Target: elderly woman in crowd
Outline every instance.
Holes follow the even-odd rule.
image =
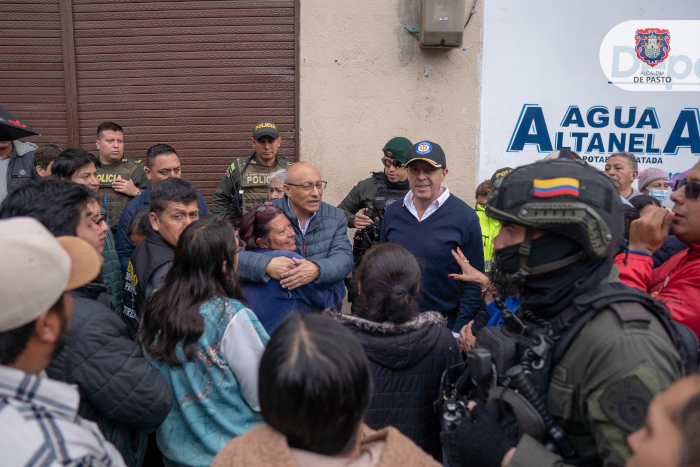
[[[286,169],[281,169],[270,174],[268,179],[269,185],[269,192],[268,201],[274,201],[272,200],[283,198],[284,194],[284,184],[286,180]]]
[[[229,443],[216,457],[212,467],[246,466],[259,467],[375,466],[380,467],[399,466],[406,467],[420,466],[440,467],[437,463],[392,426],[374,432],[361,422],[372,392],[372,379],[365,353],[349,331],[333,320],[323,316],[293,313],[284,320],[273,335],[261,360],[259,393],[262,413],[267,425],[257,427]]]
[[[340,322],[345,324],[357,338],[368,356],[374,380],[375,392],[364,419],[371,428],[377,429],[390,425],[397,428],[437,460],[442,460],[439,418],[432,407],[439,394],[441,377],[449,362],[456,364],[461,361],[456,343],[441,313],[434,311],[421,312],[416,298],[421,284],[421,272],[416,258],[401,245],[385,243],[374,246],[365,254],[356,274],[359,308],[353,316],[332,313]]]
[[[642,173],[638,177],[638,189],[642,194],[650,196],[656,199],[660,203],[670,196],[670,192],[664,183],[669,179],[668,173],[661,169],[653,167],[640,172]]]
[[[163,286],[149,296],[141,325],[139,337],[152,363],[168,381],[174,393],[174,407],[164,422],[158,429],[156,437],[166,465],[210,466],[217,452],[231,439],[242,434],[262,421],[257,391],[259,362],[269,337],[253,312],[241,303],[242,295],[237,279],[237,242],[231,224],[215,217],[207,217],[189,225],[180,236],[171,269],[167,273]]]
[[[242,283],[243,293],[249,306],[256,314],[268,333],[272,333],[286,315],[294,311],[308,313],[315,309],[319,311],[340,305],[345,295],[345,288],[342,281],[332,285],[324,285],[313,282],[291,290],[282,287],[279,280],[270,279],[267,283]],[[295,234],[289,221],[281,210],[268,201],[262,205],[254,207],[242,217],[238,236],[245,244],[247,250],[263,253],[274,257],[283,256],[292,259],[304,259],[296,251]]]

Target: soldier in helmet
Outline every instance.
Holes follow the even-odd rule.
[[[144,164],[139,160],[124,157],[124,142],[123,127],[113,122],[103,122],[98,126],[96,144],[101,164],[97,171],[97,176],[100,183],[98,194],[101,206],[105,208],[110,229],[116,234],[119,219],[126,204],[150,185],[144,169]]]
[[[264,121],[255,125],[251,142],[255,152],[247,158],[235,160],[228,168],[213,196],[212,205],[214,214],[225,219],[230,219],[231,213],[230,206],[232,205],[237,223],[252,207],[263,203],[268,200],[269,186],[269,175],[281,169],[287,168],[290,162],[276,155],[282,141],[276,126],[272,121]]]
[[[503,309],[504,327],[482,328],[477,334],[475,348],[470,351],[470,378],[483,384],[471,396],[478,400],[469,402],[456,429],[443,431],[442,438],[452,467],[463,465],[497,466],[506,465],[528,466],[593,465],[622,466],[631,454],[625,437],[643,426],[647,406],[654,396],[697,366],[697,340],[690,342],[689,330],[672,323],[666,310],[647,295],[621,284],[612,258],[622,243],[621,203],[614,185],[605,174],[578,161],[549,160],[521,167],[496,182],[489,195],[485,214],[502,222],[501,233],[493,240],[501,272],[520,285],[520,306],[513,314]]]

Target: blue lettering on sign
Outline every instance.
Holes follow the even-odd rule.
[[[593,151],[596,151],[600,153],[605,153],[605,147],[600,133],[594,133],[585,152],[589,153]]]
[[[602,106],[593,106],[587,113],[586,119],[590,127],[595,128],[600,128],[608,126],[609,122],[609,113],[607,108]],[[600,114],[600,118],[596,121],[596,114]]]
[[[646,108],[642,114],[640,118],[638,123],[635,128],[640,129],[647,125],[654,129],[658,129],[659,127],[658,118],[656,112],[654,108]]]
[[[636,108],[631,106],[628,114],[627,121],[628,122],[622,123],[622,107],[616,107],[615,109],[614,120],[615,126],[619,128],[629,128],[634,125],[635,118],[636,112]]]
[[[700,119],[697,108],[693,109],[686,108],[680,112],[679,116],[670,135],[666,145],[663,150],[664,154],[677,154],[679,148],[684,147],[690,148],[690,151],[695,154],[700,153],[700,131],[698,125]],[[687,128],[687,137],[682,136]]]
[[[513,152],[522,151],[526,144],[536,144],[539,152],[552,152],[552,146],[543,113],[541,107],[535,104],[524,104],[522,111],[508,147],[507,152]]]
[[[698,108],[685,108],[680,113],[662,150],[655,146],[655,134],[638,132],[632,133],[623,132],[602,134],[598,132],[573,131],[566,138],[563,131],[554,132],[554,149],[568,149],[581,153],[585,150],[585,154],[626,151],[636,154],[658,155],[662,153],[676,155],[680,148],[687,148],[694,154],[700,153],[700,113]],[[636,107],[631,107],[625,112],[623,107],[615,107],[612,123],[609,108],[599,105],[590,107],[584,116],[578,106],[570,105],[564,115],[559,127],[604,128],[613,125],[624,130],[630,128],[655,130],[662,128],[655,107],[646,107],[637,118]],[[536,104],[525,104],[522,110],[508,146],[507,152],[518,152],[524,150],[526,145],[536,145],[538,152],[551,152],[553,148],[542,107]]]
[[[571,125],[575,125],[579,127],[585,127],[584,121],[578,106],[569,106],[560,126],[563,127],[567,127]]]

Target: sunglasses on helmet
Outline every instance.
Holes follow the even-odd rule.
[[[685,187],[685,197],[691,199],[696,199],[700,194],[700,183],[696,182],[689,181],[683,180],[677,180],[673,191],[678,190],[683,187]]]
[[[388,167],[402,168],[406,165],[402,163],[395,159],[383,158],[381,159],[386,168],[390,168]]]

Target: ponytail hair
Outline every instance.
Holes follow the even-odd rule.
[[[404,323],[416,317],[420,311],[417,299],[421,283],[421,272],[417,261],[413,254],[400,245],[391,243],[385,243],[372,246],[364,256],[355,276],[360,290],[358,298],[361,309],[356,312],[357,316],[376,322],[390,322],[396,324]]]

